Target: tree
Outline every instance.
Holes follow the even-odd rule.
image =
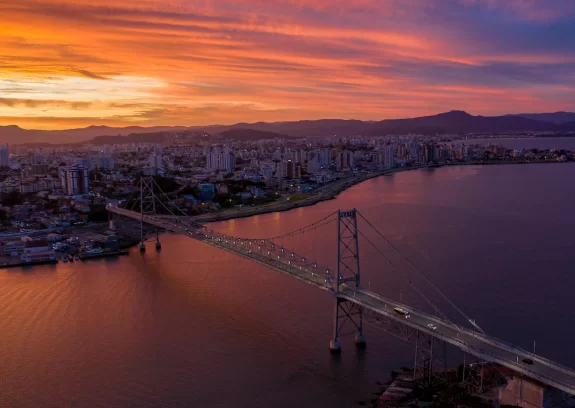
[[[12,192],[2,195],[2,200],[1,198],[0,203],[6,206],[12,206],[19,205],[23,203],[23,197],[21,193],[17,191],[12,191]]]
[[[154,180],[162,191],[165,193],[170,193],[175,191],[180,188],[180,184],[173,179],[165,177],[159,176],[152,176]],[[139,186],[142,175],[140,174],[135,177],[134,184],[135,186]]]
[[[187,195],[194,195],[196,198],[200,190],[198,187],[192,187],[189,186],[185,187],[181,190],[180,191],[178,195],[182,196]]]
[[[88,221],[103,222],[108,221],[108,212],[106,209],[105,205],[101,204],[97,204],[90,207],[90,211],[88,215]]]
[[[102,173],[96,170],[90,170],[89,173],[89,179],[92,181],[101,181],[103,177]]]
[[[222,208],[229,208],[241,202],[241,199],[237,196],[233,196],[229,194],[219,194],[221,195],[216,195],[213,199],[214,202],[219,204]]]

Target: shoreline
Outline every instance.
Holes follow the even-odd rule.
[[[311,206],[324,201],[335,199],[339,194],[347,189],[363,182],[377,177],[390,175],[401,172],[425,169],[432,169],[444,167],[465,166],[475,165],[480,166],[505,165],[546,164],[564,164],[573,162],[559,162],[554,160],[538,161],[523,161],[517,161],[469,162],[436,164],[407,167],[403,167],[381,170],[367,174],[351,177],[333,182],[331,186],[329,185],[324,186],[324,189],[329,189],[329,191],[316,194],[294,202],[282,201],[284,202],[276,202],[256,207],[245,207],[235,210],[229,210],[199,215],[191,217],[195,221],[204,224],[229,220],[276,212],[283,212],[302,207]]]
[[[232,219],[249,217],[254,215],[258,215],[276,212],[282,212],[291,210],[297,208],[311,206],[321,202],[333,199],[342,192],[355,185],[373,178],[402,171],[425,168],[432,166],[420,167],[387,169],[363,175],[350,177],[340,180],[334,182],[330,185],[325,185],[323,189],[329,189],[329,191],[311,195],[303,199],[292,202],[287,201],[277,202],[255,207],[242,207],[241,209],[210,213],[191,217],[196,221],[200,223],[207,223],[231,220]]]

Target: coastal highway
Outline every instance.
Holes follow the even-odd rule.
[[[304,198],[296,201],[290,201],[286,197],[272,203],[255,206],[244,206],[239,208],[235,208],[189,217],[195,221],[202,223],[222,220],[278,211],[282,211],[309,205],[332,198],[337,194],[347,188],[360,182],[386,173],[387,171],[383,171],[367,174],[347,177],[328,183]]]
[[[378,314],[387,316],[405,325],[429,334],[437,338],[455,346],[468,353],[487,361],[497,363],[556,388],[575,395],[575,370],[556,363],[499,340],[456,325],[426,313],[415,310],[407,306],[362,289],[346,287],[341,288],[339,296],[364,307]],[[400,307],[409,312],[410,318],[405,318],[393,312],[394,307]],[[532,364],[524,363],[523,359],[533,360]],[[435,329],[429,328],[428,324],[432,324],[438,328]]]

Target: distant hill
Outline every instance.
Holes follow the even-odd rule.
[[[266,139],[283,138],[291,138],[292,136],[287,135],[274,132],[251,129],[252,128],[236,128],[234,129],[230,129],[216,134],[215,137],[226,140],[245,141],[250,141]]]
[[[104,126],[90,126],[86,128],[63,130],[55,130],[51,131],[45,130],[27,130],[14,125],[8,126],[0,126],[0,143],[4,144],[39,143],[65,144],[70,143],[76,143],[86,141],[98,136],[112,136],[116,138],[132,134],[171,131],[186,129],[185,127],[143,127],[135,126],[119,128]]]
[[[308,120],[285,122],[272,122],[274,123],[259,122],[251,124],[245,123],[240,123],[233,125],[233,128],[247,128],[278,133],[285,134],[295,137],[321,137],[337,135],[347,136],[360,134],[365,132],[373,122],[362,121],[358,120],[326,119]]]
[[[560,125],[566,124],[570,122],[575,122],[575,112],[556,112],[554,113],[546,113],[524,114],[519,114],[515,116],[520,116],[525,118],[550,122]]]
[[[427,134],[446,133],[496,133],[538,131],[556,130],[557,126],[553,123],[529,119],[517,116],[500,116],[494,117],[474,116],[462,111],[453,111],[431,116],[410,119],[390,120],[385,120],[372,125],[368,133],[372,135],[387,134],[394,134],[417,133]]]
[[[474,116],[462,111],[452,111],[435,115],[406,119],[394,119],[378,121],[370,121],[331,119],[278,122],[238,123],[234,125],[220,125],[185,127],[140,127],[136,126],[121,128],[101,126],[92,126],[82,129],[75,129],[56,131],[26,130],[16,126],[0,126],[0,144],[43,143],[64,144],[90,141],[97,144],[108,144],[130,142],[160,142],[164,140],[165,132],[184,131],[202,131],[219,138],[227,138],[235,140],[256,140],[264,138],[287,137],[320,137],[336,135],[341,136],[351,136],[355,135],[376,136],[390,134],[482,133],[505,133],[539,131],[575,131],[575,113],[566,112],[496,116],[492,117]]]

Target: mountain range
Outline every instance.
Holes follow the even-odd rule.
[[[389,134],[486,133],[490,134],[552,131],[561,132],[575,131],[575,113],[566,112],[508,115],[487,117],[483,116],[475,116],[463,111],[451,111],[430,116],[405,119],[391,119],[379,121],[370,121],[331,119],[276,122],[239,123],[232,125],[221,125],[182,127],[159,126],[151,127],[142,127],[136,126],[124,127],[91,126],[86,128],[63,130],[26,130],[14,125],[0,127],[0,144],[67,144],[88,142],[97,137],[98,144],[117,143],[124,141],[137,142],[161,142],[166,132],[183,131],[191,131],[204,132],[221,138],[239,140],[254,140],[273,137],[318,137],[334,135],[349,136],[355,135],[374,136]]]

